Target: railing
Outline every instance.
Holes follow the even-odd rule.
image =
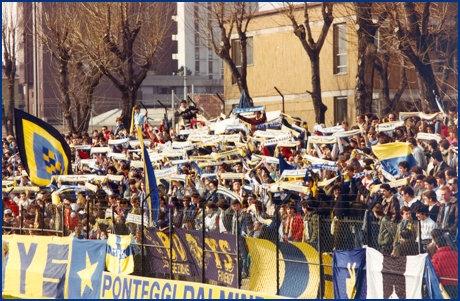
[[[38,208],[34,222],[25,219],[25,208],[20,207],[20,214],[16,224],[3,223],[3,234],[40,235],[50,235],[67,236],[71,234],[83,239],[95,239],[107,237],[108,232],[116,234],[133,234],[132,246],[136,251],[134,252],[135,268],[134,274],[141,276],[191,281],[236,287],[241,288],[246,277],[252,277],[250,265],[257,265],[259,259],[250,256],[251,252],[249,247],[249,257],[246,251],[246,241],[242,235],[223,234],[204,231],[204,227],[193,230],[179,229],[174,226],[174,218],[184,214],[184,210],[167,207],[163,211],[170,223],[163,229],[153,229],[144,224],[143,218],[140,224],[126,224],[126,215],[120,218],[116,216],[115,210],[105,218],[96,218],[97,213],[100,217],[105,208],[96,208],[96,200],[88,201],[85,208],[80,208],[84,213],[72,212],[69,206],[53,206],[49,204]],[[273,225],[263,225],[260,234],[260,241],[270,241],[275,247],[276,260],[275,262],[276,274],[258,275],[270,279],[277,278],[277,293],[280,294],[280,265],[287,267],[289,263],[299,265],[319,266],[320,272],[318,298],[332,298],[332,261],[330,260],[334,250],[348,250],[366,245],[378,250],[379,221],[371,214],[365,214],[364,210],[360,213],[336,221],[326,214],[317,216],[317,242],[309,243],[317,252],[317,261],[303,261],[279,256],[290,242],[283,242],[284,231],[280,232],[280,227],[285,220],[278,214],[270,217],[273,221]],[[192,273],[186,273],[186,266],[200,267]],[[78,216],[79,222],[72,222],[70,217],[74,213]],[[154,261],[151,254],[162,254],[162,258]],[[235,233],[248,232],[246,228]],[[190,256],[181,256],[186,250]],[[216,266],[205,265],[212,261]],[[449,278],[440,278],[444,280],[458,280]],[[253,217],[245,216],[248,222]],[[52,211],[52,217],[45,216]],[[418,251],[422,250],[420,242]],[[157,265],[162,262],[162,266]]]

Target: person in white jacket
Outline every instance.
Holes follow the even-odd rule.
[[[218,207],[212,202],[207,202],[206,205],[206,210],[205,223],[206,231],[213,232],[219,232],[219,218]]]

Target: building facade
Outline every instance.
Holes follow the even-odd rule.
[[[292,24],[283,11],[278,8],[257,13],[250,22],[247,34],[252,49],[248,49],[248,59],[247,76],[249,91],[255,105],[265,105],[267,111],[282,110],[282,98],[275,89],[274,86],[284,95],[284,101],[285,113],[291,115],[299,117],[308,122],[311,130],[316,121],[311,97],[307,91],[312,91],[311,80],[311,65],[307,54],[293,30]],[[351,3],[335,3],[334,8],[334,19],[320,53],[320,68],[322,100],[327,107],[326,116],[326,125],[330,126],[343,120],[349,120],[353,125],[355,118],[355,90],[358,65],[358,55],[356,25],[356,18],[350,8]],[[227,111],[239,103],[240,93],[228,67],[224,66],[224,87]],[[310,3],[309,7],[310,25],[312,32],[313,38],[316,42],[323,24],[321,17],[321,3]],[[390,58],[389,76],[390,98],[395,94],[401,81],[401,66],[397,60]],[[406,74],[408,83],[401,100],[413,100],[419,97],[417,79],[414,70],[407,70]],[[373,113],[380,115],[382,98],[380,82],[375,73],[374,78],[373,105]],[[300,8],[298,21],[303,22],[303,12]],[[452,89],[452,97],[456,97],[456,89]]]

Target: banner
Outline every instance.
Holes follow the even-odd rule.
[[[281,129],[282,125],[282,120],[280,116],[279,118],[278,118],[262,124],[254,125],[253,124],[252,129],[259,130],[263,130],[274,129],[278,130]]]
[[[108,237],[107,242],[106,264],[108,272],[114,272],[120,274],[131,274],[134,270],[134,263],[133,252],[130,244],[131,244],[132,235],[118,235],[110,233]]]
[[[335,136],[311,136],[309,137],[308,138],[308,144],[331,144],[336,143],[338,138]]]
[[[404,121],[391,122],[378,124],[377,131],[378,132],[382,132],[393,131],[398,127],[404,126]]]
[[[233,113],[235,114],[248,113],[252,112],[261,111],[265,110],[265,106],[257,106],[253,107],[245,107],[233,108]]]
[[[293,137],[290,135],[291,134],[287,135],[278,136],[275,138],[267,140],[264,142],[264,146],[267,146],[276,145],[280,142],[289,140]]]
[[[120,275],[104,272],[102,276],[102,286],[100,294],[100,299],[188,299],[192,300],[201,299],[219,299],[223,300],[228,299],[286,299],[286,297],[251,291],[231,288],[193,282],[181,281],[172,280]]]
[[[71,151],[69,146],[61,134],[53,127],[40,119],[18,109],[14,109],[15,121],[16,139],[21,160],[29,176],[32,183],[39,186],[48,186],[51,182],[51,177],[55,175],[61,175],[72,174],[71,161]]]
[[[169,177],[169,176],[177,174],[177,166],[173,166],[175,167],[172,167],[160,170],[156,170],[154,171],[156,179],[158,180],[159,179]]]
[[[439,143],[442,139],[443,138],[436,134],[434,134],[419,132],[418,134],[417,132],[416,139],[419,140],[435,140]]]
[[[148,256],[150,260],[150,266],[153,267],[155,273],[164,273],[169,274],[170,268],[170,261],[172,261],[172,272],[177,275],[202,277],[202,231],[188,230],[175,228],[172,237],[172,246],[173,250],[171,259],[169,248],[171,244],[169,237],[169,233],[162,232],[154,228],[144,230],[145,243],[157,246],[159,248],[147,248]],[[209,251],[206,256],[205,262],[206,272],[205,277],[226,286],[237,287],[237,281],[236,277],[237,269],[235,256],[230,254],[236,254],[236,235],[224,234],[214,232],[205,232],[205,250]]]
[[[288,131],[277,130],[277,131],[270,130],[264,131],[258,130],[254,132],[253,137],[271,138],[276,137],[283,135],[283,136],[288,135],[291,133]]]
[[[427,120],[432,120],[434,119],[443,121],[443,114],[439,112],[437,113],[430,114],[426,114],[422,112],[400,112],[399,115],[399,119],[403,121],[410,117],[419,117],[420,119]]]
[[[103,240],[81,240],[74,238],[71,245],[71,257],[66,294],[67,298],[72,299],[99,299],[100,291],[101,278],[105,268],[105,259],[107,242]]]
[[[366,299],[366,293],[366,248],[357,248],[352,250],[335,250],[333,256],[333,269],[334,299]]]
[[[280,295],[294,298],[313,299],[317,298],[320,277],[319,258],[318,252],[309,244],[296,242],[292,243],[284,242],[280,242],[279,266],[280,276]],[[252,238],[246,238],[246,242],[248,246],[251,257],[250,276],[248,289],[257,292],[262,292],[270,294],[276,294],[277,287],[276,276],[276,245],[272,242],[268,240]]]
[[[86,240],[79,240],[72,237],[42,236],[16,235],[3,235],[2,240],[7,242],[9,250],[3,263],[2,276],[2,293],[20,298],[54,298],[58,299],[71,298],[75,299],[86,298],[98,298],[100,290],[100,280],[105,267],[105,259],[106,241]]]
[[[409,164],[409,169],[418,165],[412,153],[412,151],[408,144],[404,142],[393,142],[395,143],[379,144],[372,146],[372,150],[375,155],[379,160],[384,169],[392,175],[398,175],[399,171],[398,164],[403,161],[407,161]]]
[[[386,299],[390,298],[397,299],[422,299],[422,285],[423,275],[427,254],[422,254],[414,256],[385,256],[375,249],[370,248],[366,248],[366,266],[367,288],[367,299]]]

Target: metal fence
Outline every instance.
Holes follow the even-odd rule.
[[[184,210],[167,207],[160,215],[164,222],[160,229],[149,229],[142,218],[139,224],[126,222],[126,216],[117,216],[115,209],[107,207],[100,206],[96,201],[88,201],[85,206],[73,211],[69,205],[56,206],[49,204],[36,207],[34,220],[30,220],[26,209],[21,207],[19,218],[13,222],[4,217],[3,234],[75,236],[81,239],[105,239],[109,233],[124,235],[133,234],[132,246],[134,250],[135,275],[160,278],[193,281],[242,288],[247,288],[247,282],[255,273],[272,283],[276,278],[276,293],[283,295],[280,278],[292,268],[300,269],[306,265],[312,270],[319,269],[319,279],[311,279],[319,285],[315,298],[333,298],[332,271],[332,258],[334,250],[346,250],[364,246],[380,249],[378,239],[380,226],[377,218],[363,211],[358,214],[341,219],[334,219],[326,213],[315,216],[317,224],[317,241],[308,243],[309,248],[298,245],[304,251],[306,260],[299,260],[300,256],[289,256],[293,253],[290,247],[299,244],[307,244],[300,241],[285,241],[283,227],[286,218],[277,214],[279,206],[275,209],[275,215],[266,217],[274,222],[269,225],[264,224],[250,235],[258,237],[255,243],[246,243],[247,231],[234,231],[242,234],[212,237],[221,233],[206,232],[200,215],[194,217],[194,230],[184,229],[182,221],[178,223],[175,219],[178,215],[184,216]],[[262,247],[269,244],[271,249],[266,258],[256,258],[251,256],[251,246]],[[262,265],[256,261],[268,259],[273,272],[256,271],[253,267]],[[458,279],[440,278],[446,284]],[[293,279],[301,287],[304,279]],[[425,252],[420,241],[418,251]],[[189,256],[180,256],[186,248]],[[197,271],[187,273],[192,266]],[[317,257],[313,258],[307,252],[311,252]],[[255,221],[253,216],[247,217]]]

